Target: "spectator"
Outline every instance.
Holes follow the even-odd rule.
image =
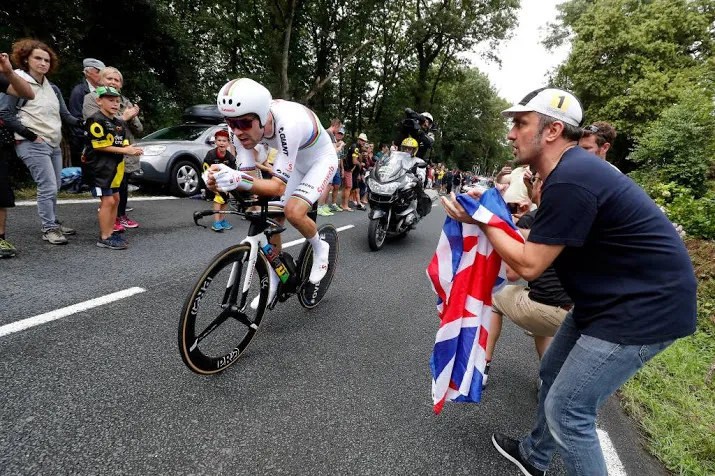
[[[88,141],[84,154],[83,173],[83,181],[90,186],[92,194],[95,198],[99,197],[101,201],[98,217],[101,238],[96,242],[97,246],[114,250],[126,249],[128,244],[121,234],[113,229],[119,203],[119,188],[124,176],[124,155],[141,155],[143,149],[131,146],[125,135],[128,130],[126,123],[117,117],[121,102],[119,91],[110,86],[100,86],[95,90],[99,111],[88,118],[85,124]]]
[[[335,132],[336,144],[336,150],[339,160],[339,167],[329,187],[328,198],[330,211],[335,212],[342,212],[343,210],[339,204],[338,206],[338,196],[342,181],[342,177],[344,174],[344,165],[342,159],[344,155],[345,144],[343,141],[345,130],[342,126]]]
[[[331,189],[334,185],[337,177],[338,187],[340,183],[340,172],[342,167],[339,167],[332,179],[331,182],[327,187],[325,193],[319,199],[319,203],[317,211],[318,215],[325,216],[333,216],[333,207],[326,204],[327,198],[330,194]],[[330,125],[326,130],[327,133],[335,147],[337,153],[339,154],[344,144],[341,139],[340,144],[339,144],[336,136],[343,125],[340,120],[336,118],[333,118]]]
[[[461,170],[457,169],[454,169],[452,176],[452,190],[457,194],[461,193],[461,188],[462,178],[463,176]]]
[[[536,421],[531,433],[520,441],[496,433],[491,439],[499,453],[518,466],[525,475],[544,475],[555,451],[559,451],[569,474],[603,475],[607,472],[596,429],[597,408],[648,361],[677,339],[692,334],[696,327],[696,281],[692,264],[681,238],[654,202],[630,179],[578,146],[583,114],[579,100],[569,92],[553,88],[545,88],[531,92],[518,104],[502,113],[514,123],[508,135],[520,162],[534,168],[544,182],[540,207],[525,244],[517,243],[502,230],[479,224],[496,251],[515,272],[528,280],[536,279],[552,264],[567,293],[574,300],[574,308],[565,317],[541,363],[540,376],[543,382]],[[443,198],[445,209],[451,218],[470,223],[475,222],[457,202]]]
[[[505,315],[520,327],[530,332],[533,336],[538,358],[541,360],[559,326],[573,306],[572,300],[564,290],[553,267],[549,266],[542,275],[528,283],[528,287],[521,285],[509,285],[493,297],[492,308],[486,351],[487,366],[483,386],[486,386],[486,379],[495,346],[501,332],[503,316]],[[516,224],[521,229],[530,229],[537,213],[536,209],[529,211],[527,206],[527,213],[521,216]],[[530,201],[539,206],[541,195],[541,181],[536,173]],[[507,274],[510,281],[515,281],[522,278],[508,267]]]
[[[431,189],[433,185],[434,181],[434,167],[430,164],[427,169],[426,178],[427,182],[426,183],[426,188],[427,188]]]
[[[86,96],[90,93],[93,94],[91,98],[93,104],[96,97],[94,93],[101,80],[100,75],[105,66],[102,61],[92,58],[85,58],[83,61],[83,74],[85,79],[73,88],[70,95],[68,108],[70,113],[75,117],[79,118],[83,116],[83,108]],[[70,138],[70,152],[72,165],[79,165],[86,139],[85,140],[84,131],[82,127],[77,127],[72,129],[72,134]]]
[[[14,195],[9,182],[9,160],[14,154],[14,138],[11,133],[3,127],[3,133],[0,137],[0,258],[7,258],[15,256],[17,251],[14,245],[6,239],[6,209],[15,206]],[[23,99],[34,99],[34,92],[29,83],[14,72],[7,53],[0,53],[0,92]]]
[[[438,170],[436,176],[436,185],[438,189],[438,193],[444,193],[444,182],[445,170],[444,165],[440,163],[438,166]]]
[[[236,160],[234,155],[228,150],[229,142],[229,136],[228,131],[221,129],[215,133],[214,139],[216,147],[208,151],[203,161],[203,170],[207,172],[213,164],[223,164],[235,169],[236,167]],[[206,188],[205,193],[206,199],[213,200],[214,204],[213,209],[218,212],[225,210],[228,206],[228,194],[220,192],[214,192]],[[230,230],[234,227],[227,220],[224,214],[216,213],[214,216],[215,220],[211,228],[214,232],[223,232],[223,230]],[[259,147],[263,148],[260,144]]]
[[[127,154],[124,158],[124,175],[119,190],[119,202],[113,231],[122,232],[127,228],[136,228],[140,225],[135,221],[130,219],[127,214],[128,184],[130,175],[141,170],[139,157]],[[125,96],[120,96],[120,108],[116,116],[127,124],[128,129],[125,133],[125,137],[131,145],[136,143],[133,135],[141,135],[143,127],[138,117],[140,109],[137,104],[132,104]],[[123,85],[123,77],[120,71],[113,67],[104,67],[100,74],[100,84],[112,87],[121,93]],[[86,120],[100,110],[95,92],[90,92],[85,96],[82,108],[82,116]]]
[[[58,62],[55,52],[44,43],[33,39],[22,39],[13,44],[12,61],[21,66],[17,74],[30,83],[35,95],[34,99],[22,103],[21,107],[18,99],[7,95],[0,100],[0,116],[10,131],[15,133],[15,153],[25,163],[38,187],[37,194],[37,206],[42,225],[42,239],[52,244],[64,244],[68,242],[66,236],[76,234],[74,229],[61,225],[56,216],[57,193],[61,184],[62,155],[60,147],[62,122],[75,127],[82,122],[68,112],[59,89],[48,80],[46,76],[57,68]]]
[[[343,179],[344,187],[342,197],[342,211],[355,211],[348,206],[350,198],[356,203],[359,201],[356,197],[358,188],[357,171],[360,165],[360,155],[362,148],[367,144],[367,137],[365,133],[361,133],[358,138],[357,142],[351,145],[346,154],[343,160],[343,168],[344,172]]]
[[[603,160],[607,160],[607,154],[615,140],[617,134],[615,129],[610,123],[599,121],[587,126],[583,130],[583,135],[579,141],[579,145],[586,150],[596,155]]]
[[[445,191],[448,196],[451,193],[452,189],[452,184],[454,172],[454,170],[450,170],[448,169],[445,174],[444,179]]]

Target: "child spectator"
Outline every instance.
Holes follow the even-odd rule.
[[[83,159],[83,179],[91,188],[92,196],[102,199],[98,215],[100,230],[100,239],[97,246],[114,250],[125,249],[129,246],[121,233],[113,230],[119,202],[119,188],[124,176],[124,155],[141,155],[144,150],[130,145],[126,137],[127,126],[124,121],[115,117],[120,109],[120,94],[114,87],[101,86],[96,89],[99,111],[88,118],[85,124],[85,132],[89,140]]]
[[[236,167],[236,160],[234,155],[228,150],[229,144],[229,133],[225,130],[220,130],[216,132],[214,137],[216,146],[215,148],[207,152],[203,162],[203,169],[208,170],[213,164],[223,164],[235,169]],[[218,212],[222,211],[227,209],[228,195],[224,193],[215,193],[210,190],[206,189],[206,198],[213,199],[214,204],[213,209]],[[216,213],[214,216],[215,220],[211,228],[214,232],[220,232],[234,228],[227,220],[224,214]]]

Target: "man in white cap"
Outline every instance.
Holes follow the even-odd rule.
[[[596,430],[596,413],[600,405],[647,362],[677,339],[693,333],[696,328],[696,281],[692,264],[681,238],[657,205],[629,178],[578,145],[583,112],[578,99],[570,92],[554,88],[544,88],[532,92],[517,104],[501,113],[514,121],[508,136],[518,162],[530,166],[543,181],[542,198],[526,243],[519,243],[495,227],[478,224],[497,252],[516,273],[530,281],[540,276],[551,263],[574,306],[564,319],[542,360],[540,368],[541,388],[537,418],[530,435],[518,440],[499,434],[491,436],[495,448],[526,475],[544,475],[555,451],[560,453],[569,475],[606,475],[607,471]],[[455,200],[443,198],[445,210],[452,218],[469,223],[477,223]]]
[[[83,116],[82,111],[84,99],[87,94],[95,91],[100,82],[100,71],[105,68],[105,64],[100,60],[93,58],[85,58],[83,61],[83,72],[85,79],[75,86],[71,92],[68,105],[69,112],[75,117],[82,118]],[[84,147],[84,132],[82,127],[73,128],[73,134],[70,143],[72,162],[73,165],[79,165],[83,147]]]

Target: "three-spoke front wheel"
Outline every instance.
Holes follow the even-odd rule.
[[[267,305],[269,290],[269,280],[266,259],[259,253],[254,266],[249,264],[250,245],[242,244],[227,249],[216,255],[192,288],[183,306],[178,332],[178,346],[183,361],[193,371],[200,374],[212,374],[220,372],[235,362],[244,351],[257,331]],[[251,302],[258,298],[256,309],[251,308]]]

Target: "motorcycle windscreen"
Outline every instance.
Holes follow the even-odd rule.
[[[403,167],[404,156],[411,157],[406,153],[397,151],[393,151],[386,159],[384,162],[377,166],[371,176],[381,183],[389,182],[396,180],[405,173]]]

